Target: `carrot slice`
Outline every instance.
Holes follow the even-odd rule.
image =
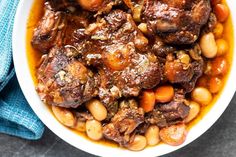
[[[140,102],[140,106],[144,109],[145,112],[149,112],[153,110],[155,105],[155,93],[151,90],[147,90],[143,92],[141,98]]]
[[[168,85],[169,86],[162,86],[157,88],[155,92],[156,101],[159,102],[164,103],[168,102],[172,100],[174,96],[174,89],[173,87]]]

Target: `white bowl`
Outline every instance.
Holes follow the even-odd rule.
[[[77,148],[87,152],[93,154],[101,156],[126,157],[137,156],[143,157],[144,156],[158,156],[172,152],[185,146],[196,139],[212,126],[225,110],[233,96],[235,91],[236,69],[236,59],[234,55],[232,68],[230,72],[230,76],[220,97],[208,113],[190,130],[186,140],[182,145],[175,147],[163,144],[155,147],[149,148],[139,152],[134,152],[118,148],[109,147],[107,146],[94,143],[86,139],[71,131],[59,123],[54,117],[46,106],[39,98],[34,86],[34,84],[30,72],[26,55],[26,28],[27,22],[32,5],[35,0],[21,0],[18,7],[15,20],[13,34],[13,56],[15,68],[18,80],[20,84],[22,90],[27,100],[34,111],[46,126],[58,136],[65,141]],[[233,19],[234,28],[236,29],[236,10],[235,8],[236,4],[236,0],[226,0],[230,8]],[[234,37],[234,42],[236,42],[235,35]]]

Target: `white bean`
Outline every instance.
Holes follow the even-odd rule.
[[[190,109],[189,114],[185,119],[185,123],[189,123],[191,121],[195,118],[196,118],[200,111],[200,105],[197,103],[193,101],[191,101],[189,105]]]
[[[207,58],[214,58],[217,54],[217,47],[215,39],[213,33],[209,32],[211,33],[204,34],[201,38],[200,41],[200,45],[203,55]]]
[[[143,150],[146,146],[147,145],[147,141],[145,137],[146,136],[139,135],[135,135],[134,140],[126,147],[130,150],[135,151],[139,151]]]
[[[59,122],[60,122],[64,125],[69,127],[73,127],[75,125],[76,121],[76,119],[72,112],[65,108],[60,107],[56,106],[52,106],[52,110],[55,116]]]
[[[91,139],[96,141],[101,139],[103,137],[102,130],[102,126],[101,122],[100,122],[96,120],[88,120],[86,123],[86,130],[87,136]]]
[[[212,95],[209,91],[209,90],[203,87],[198,87],[194,89],[191,94],[193,100],[202,105],[208,105],[212,100]]]
[[[147,144],[151,146],[157,145],[160,141],[159,132],[159,128],[157,126],[153,125],[151,126],[147,129],[147,130],[145,134],[145,136],[147,140]]]
[[[175,124],[177,125],[172,125],[168,127],[164,128],[160,130],[160,137],[163,142],[172,146],[178,146],[182,144],[186,139],[187,134],[186,125],[184,124]]]
[[[106,119],[107,115],[107,111],[104,105],[99,101],[95,99],[94,99],[90,101],[86,104],[86,106],[96,120],[101,121],[105,119]]]

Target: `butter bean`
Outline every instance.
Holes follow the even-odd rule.
[[[147,130],[145,134],[145,136],[147,140],[147,144],[151,146],[157,145],[160,141],[159,134],[159,128],[157,126],[153,125],[151,126],[150,126]]]
[[[202,105],[208,105],[212,100],[212,95],[209,90],[203,87],[198,87],[194,89],[191,94],[193,100]]]
[[[200,40],[200,46],[202,50],[203,55],[207,58],[214,58],[216,56],[217,52],[217,47],[215,39],[213,33],[209,32],[211,33],[205,34],[203,35]]]
[[[73,127],[75,125],[76,121],[76,119],[72,112],[65,108],[60,107],[56,106],[52,106],[52,110],[54,114],[58,121],[62,123],[64,125],[69,127]]]
[[[130,150],[135,151],[139,151],[143,150],[146,146],[147,145],[147,141],[145,137],[141,135],[135,135],[133,142],[132,142],[126,147]]]
[[[194,119],[195,118],[196,118],[200,111],[200,105],[197,103],[193,101],[191,101],[189,105],[190,109],[189,114],[185,119],[184,121],[187,123],[188,123]]]
[[[86,104],[86,106],[96,120],[101,121],[105,119],[106,119],[107,115],[107,111],[105,107],[99,100],[94,99],[90,101]]]
[[[100,140],[103,136],[102,131],[102,126],[101,122],[100,122],[96,120],[89,120],[87,121],[86,122],[86,130],[87,136],[91,139],[96,141]]]
[[[186,139],[187,132],[186,127],[184,124],[179,124],[175,125],[172,125],[169,127],[164,128],[160,130],[160,137],[164,143],[174,146],[177,146],[183,144]]]

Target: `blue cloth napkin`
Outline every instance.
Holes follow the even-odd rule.
[[[32,110],[25,99],[21,91],[15,75],[15,73],[12,61],[12,32],[15,14],[16,10],[19,0],[0,0],[0,132],[16,136],[23,138],[32,140],[39,139],[42,135],[44,130],[44,126]]]

